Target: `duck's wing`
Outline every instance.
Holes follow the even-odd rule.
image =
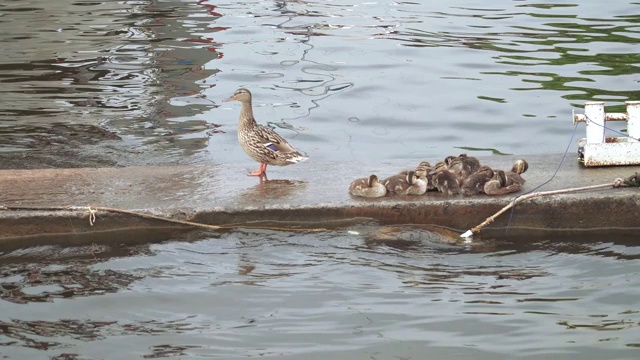
[[[272,129],[268,127],[263,125],[257,124],[258,125],[254,128],[255,142],[275,152],[284,153],[292,153],[297,152],[285,139],[278,134]]]
[[[363,191],[361,190],[368,188],[368,178],[360,178],[362,179],[357,179],[352,182],[349,189],[351,193],[359,193]]]

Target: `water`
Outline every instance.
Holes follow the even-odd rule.
[[[380,228],[356,227],[361,235],[338,232],[304,234],[263,230],[237,230],[198,241],[165,243],[136,247],[34,248],[21,250],[0,256],[0,359],[109,359],[164,358],[187,359],[213,358],[322,359],[419,359],[425,356],[451,359],[544,358],[573,359],[636,359],[640,350],[640,279],[640,253],[637,248],[617,239],[584,239],[583,244],[550,237],[534,239],[481,240],[470,246],[446,243],[429,233],[416,233],[400,242],[373,235]]]
[[[609,111],[623,111],[624,100],[639,100],[637,67],[640,57],[637,3],[589,1],[553,5],[534,1],[378,2],[320,1],[270,2],[123,1],[117,2],[20,0],[0,3],[0,168],[18,168],[250,162],[237,143],[235,131],[239,105],[219,102],[241,85],[253,90],[257,120],[270,124],[315,161],[370,161],[403,158],[437,158],[464,150],[478,156],[496,152],[522,154],[563,152],[573,131],[569,113],[587,100],[605,100]],[[306,359],[494,359],[499,358],[636,359],[640,345],[639,253],[631,238],[482,240],[471,246],[445,243],[426,234],[393,241],[345,233],[303,233],[239,230],[198,241],[165,243],[143,246],[37,247],[0,254],[0,359],[239,358]]]
[[[258,121],[271,124],[314,161],[368,161],[401,158],[438,158],[465,150],[481,156],[495,152],[524,154],[564,152],[573,130],[570,120],[571,110],[590,100],[605,100],[609,111],[624,111],[623,101],[640,99],[638,88],[639,38],[637,3],[627,0],[614,2],[586,1],[552,4],[529,0],[432,2],[291,1],[269,2],[145,1],[23,0],[0,3],[0,76],[2,101],[0,108],[0,168],[17,168],[250,162],[237,144],[235,129],[239,109],[238,104],[220,102],[241,85],[253,90]]]

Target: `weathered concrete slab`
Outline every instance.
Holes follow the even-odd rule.
[[[0,206],[99,206],[143,211],[154,214],[212,224],[275,224],[286,227],[328,227],[345,224],[356,218],[372,218],[383,224],[433,224],[464,231],[478,224],[507,204],[514,196],[448,196],[431,192],[419,197],[387,197],[379,199],[352,198],[346,190],[353,179],[375,173],[382,178],[415,166],[422,158],[378,163],[318,163],[311,161],[287,167],[269,167],[269,180],[261,183],[258,178],[245,176],[255,164],[154,167],[16,170],[0,171]],[[94,226],[89,225],[87,214],[80,211],[58,212],[36,211],[0,211],[0,242],[27,245],[43,242],[85,242],[89,240],[123,242],[171,237],[186,229],[182,226],[120,215],[99,212]],[[640,191],[636,188],[599,190],[531,199],[518,205],[510,223],[511,233],[552,229],[564,231],[581,231],[587,229],[603,231],[630,231],[640,227],[640,218],[636,215],[640,207]],[[552,181],[535,191],[542,191],[609,183],[618,177],[627,177],[640,169],[636,167],[583,168],[570,154]],[[561,154],[540,156],[523,156],[530,164],[523,193],[532,190],[552,177],[561,159]],[[481,157],[482,162],[497,168],[509,169],[517,157],[509,156]],[[509,216],[503,216],[490,228],[497,229],[506,227]]]

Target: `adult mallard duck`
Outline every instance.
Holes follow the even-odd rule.
[[[239,101],[242,105],[238,126],[238,139],[241,146],[247,155],[261,164],[259,170],[253,171],[248,175],[255,176],[265,176],[267,165],[273,165],[284,166],[300,162],[308,159],[297,151],[283,138],[272,129],[266,126],[257,123],[253,115],[252,104],[252,96],[249,90],[244,88],[240,88],[229,98],[223,101]]]
[[[356,179],[350,184],[349,191],[350,195],[365,197],[373,198],[380,197],[386,195],[387,191],[386,187],[380,182],[374,173],[367,178]]]

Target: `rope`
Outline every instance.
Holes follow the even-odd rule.
[[[523,195],[522,196],[532,193],[550,182],[555,178],[564,161],[573,142],[576,132],[579,123],[576,123],[573,130],[570,138],[566,148],[560,161],[556,169],[549,179],[530,190]],[[590,117],[584,114],[586,118],[589,123],[594,124],[601,127],[605,129],[633,140],[640,141],[640,139],[635,138],[629,135],[608,127],[605,125],[594,122]],[[515,210],[515,206],[511,206],[511,210],[505,231],[505,234],[509,234],[508,233],[509,228],[512,221]],[[627,183],[631,177],[624,180],[627,186],[633,186],[640,187],[640,180],[636,179],[637,185],[632,185],[631,183]],[[516,201],[520,196],[516,196],[512,201]],[[613,187],[619,187],[618,185]]]
[[[569,141],[561,159],[557,167],[554,172],[549,179],[530,190],[523,195],[517,196],[511,201],[515,202],[520,196],[528,195],[526,194],[532,193],[536,190],[542,187],[550,182],[555,178],[561,167],[572,144],[577,130],[578,124],[576,123]],[[515,206],[512,206],[512,210],[510,214],[505,233],[508,234],[508,230],[512,220],[515,210]]]
[[[96,221],[96,215],[98,211],[112,213],[116,213],[134,216],[146,219],[156,220],[205,229],[211,230],[232,229],[242,228],[249,229],[260,229],[286,231],[317,232],[326,231],[326,229],[320,228],[295,228],[273,227],[264,227],[252,226],[234,225],[220,226],[201,223],[183,220],[181,220],[134,211],[107,207],[75,206],[39,207],[17,206],[4,206],[0,205],[0,210],[9,211],[84,211],[88,212],[90,226],[93,226]]]
[[[485,220],[485,221],[469,230],[460,236],[463,238],[470,239],[472,235],[479,233],[484,227],[494,222],[496,218],[520,202],[536,197],[561,194],[582,191],[613,187],[611,188],[616,188],[628,186],[626,181],[621,178],[616,178],[613,183],[601,184],[575,188],[563,189],[550,191],[531,193],[521,196],[512,201],[496,213]],[[635,177],[637,180],[637,174],[630,177],[628,179]]]

